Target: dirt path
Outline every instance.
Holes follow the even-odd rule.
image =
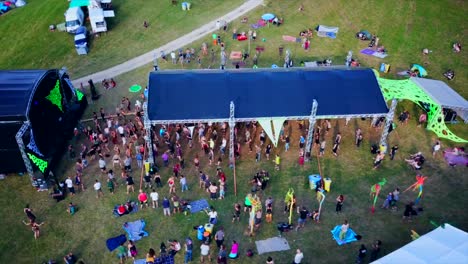
[[[246,2],[237,8],[223,16],[211,21],[187,34],[164,45],[146,53],[110,68],[96,73],[73,80],[72,82],[75,87],[80,87],[81,82],[84,86],[88,85],[87,81],[91,79],[96,83],[98,83],[105,79],[111,78],[116,76],[133,70],[153,61],[155,57],[159,57],[161,50],[168,54],[172,51],[183,47],[195,41],[200,39],[208,34],[217,30],[216,25],[216,21],[225,21],[230,22],[244,15],[263,3],[263,0],[246,0]]]

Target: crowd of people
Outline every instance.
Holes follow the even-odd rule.
[[[229,193],[226,174],[222,168],[227,165],[231,165],[227,153],[229,136],[227,123],[172,124],[150,127],[153,145],[149,146],[145,143],[146,131],[143,124],[143,114],[140,101],[133,106],[129,99],[124,96],[114,115],[107,113],[101,108],[99,113],[93,113],[92,124],[79,126],[75,129],[74,138],[69,148],[69,157],[75,159],[74,175],[70,175],[54,189],[52,196],[60,202],[67,194],[72,196],[79,192],[85,192],[91,183],[97,199],[119,191],[119,186],[123,186],[128,195],[134,195],[137,184],[136,202],[127,201],[114,208],[119,216],[132,212],[135,206],[141,209],[157,209],[161,207],[164,216],[189,212],[190,191],[197,185],[193,175],[185,175],[191,169],[197,170],[199,178],[199,188],[206,192],[206,197],[212,201],[221,200]],[[280,155],[291,150],[291,135],[299,131],[298,152],[298,166],[304,166],[306,155],[313,155],[304,151],[308,129],[304,122],[297,122],[298,126],[296,131],[287,120],[279,133],[280,141],[284,143],[284,149],[273,148],[266,135],[256,121],[237,125],[234,129],[234,157],[239,160],[243,154],[255,152],[255,161],[274,162],[276,170],[280,170]],[[312,149],[320,158],[326,154],[326,141],[332,139],[331,155],[338,157],[343,137],[339,131],[331,135],[331,120],[327,119],[317,123],[312,135]],[[291,208],[297,216],[296,230],[304,229],[307,218],[319,223],[320,213],[318,209],[309,211],[305,205],[298,205],[294,197],[289,203],[285,203],[285,213],[289,213]],[[264,208],[255,208],[247,198],[244,204],[244,212],[249,213],[254,210],[254,230],[260,230],[263,218],[267,223],[273,220],[273,198],[265,199]],[[268,171],[260,170],[250,179],[251,194],[261,197],[265,190],[272,175]],[[389,194],[382,207],[393,208],[398,198],[398,189]],[[424,158],[420,153],[405,161],[417,169],[422,165]],[[239,222],[242,214],[242,207],[240,203],[234,203],[232,222]],[[354,145],[358,148],[362,146],[364,138],[363,131],[358,127],[355,132]],[[374,168],[379,167],[384,159],[387,150],[378,148]],[[87,171],[89,167],[99,167],[101,174],[94,179],[89,178]],[[344,194],[337,197],[336,212],[341,214],[344,201]],[[43,224],[32,221],[27,224],[32,226],[36,238],[39,237],[39,227]],[[217,223],[217,212],[213,209],[208,212],[210,216],[209,222]],[[155,163],[146,168],[144,163],[152,152]],[[66,210],[73,215],[76,211],[76,205],[71,202]],[[400,122],[406,123],[410,116],[404,111],[400,117]],[[371,122],[377,130],[384,122],[378,119]],[[195,149],[192,162],[187,161],[187,152]],[[394,144],[389,156],[394,159],[398,146]],[[170,171],[169,175],[160,174],[163,167]],[[154,250],[149,250],[147,258],[155,257]],[[216,174],[212,176],[205,172],[216,168]],[[137,179],[142,170],[142,177],[139,188]],[[440,149],[440,144],[433,147],[434,154]],[[186,244],[185,249],[193,247],[192,243]],[[219,245],[220,252],[224,252],[224,245]],[[181,249],[169,251],[174,255]],[[206,247],[201,255],[206,257]],[[120,258],[128,257],[128,252]],[[245,145],[246,150],[241,152]]]

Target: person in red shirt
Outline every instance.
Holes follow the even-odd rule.
[[[144,192],[142,191],[144,190],[139,190],[138,200],[139,200],[141,208],[143,208],[144,204],[147,208],[148,206],[148,197],[146,193]]]

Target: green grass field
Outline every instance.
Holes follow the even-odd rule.
[[[48,32],[48,25],[64,23],[64,14],[70,2],[58,0],[43,1],[31,0],[27,5],[21,8],[14,9],[0,18],[0,31],[4,32],[0,37],[0,42],[5,44],[0,55],[0,69],[22,69],[55,68],[67,67],[74,78],[80,77],[118,64],[149,51],[174,39],[226,13],[239,5],[243,0],[222,1],[218,0],[192,0],[192,11],[182,11],[180,4],[173,6],[170,0],[148,2],[143,0],[129,1],[117,0],[113,1],[116,17],[107,19],[109,31],[101,36],[90,40],[90,52],[83,57],[76,54],[72,35],[64,32]],[[143,26],[145,19],[150,25],[146,30]]]
[[[325,137],[328,144],[339,130],[343,135],[341,154],[338,158],[332,156],[329,143],[325,155],[320,161],[322,173],[334,181],[325,201],[320,225],[308,222],[305,229],[285,234],[292,251],[270,253],[277,263],[291,263],[295,248],[303,249],[305,256],[304,263],[354,263],[360,243],[365,243],[369,249],[373,239],[383,240],[383,256],[411,241],[410,230],[423,234],[435,228],[430,222],[442,223],[446,222],[468,231],[468,214],[462,209],[468,205],[464,198],[467,192],[466,168],[447,166],[441,156],[431,157],[431,147],[436,138],[434,134],[416,126],[416,121],[413,117],[407,125],[401,125],[389,136],[389,144],[399,144],[401,150],[393,162],[387,158],[379,170],[371,170],[373,158],[367,148],[380,138],[380,132],[370,128],[369,121],[352,120],[346,128],[344,120],[332,120],[332,130]],[[342,64],[348,50],[352,50],[363,66],[376,68],[382,60],[356,54],[368,44],[354,38],[354,34],[362,28],[379,35],[382,44],[389,50],[390,56],[383,61],[392,64],[392,72],[386,76],[393,79],[396,72],[407,68],[412,62],[424,65],[429,72],[429,78],[442,79],[442,72],[451,67],[457,75],[450,85],[466,98],[468,93],[465,87],[467,60],[463,53],[456,54],[451,51],[451,42],[468,43],[463,18],[468,6],[464,1],[440,1],[428,3],[424,1],[295,1],[266,1],[266,5],[249,14],[249,23],[254,23],[262,13],[272,12],[285,19],[285,24],[278,28],[273,26],[258,30],[258,41],[251,44],[251,54],[257,45],[266,47],[259,57],[259,67],[269,67],[273,62],[281,66],[283,58],[278,55],[278,46],[291,50],[295,62],[331,58],[337,64]],[[136,199],[136,194],[126,195],[124,187],[119,186],[114,196],[105,191],[105,199],[97,200],[92,189],[94,178],[104,179],[94,162],[85,172],[84,181],[88,189],[74,197],[70,197],[57,204],[44,193],[31,192],[29,177],[11,176],[0,182],[0,214],[2,218],[0,230],[2,252],[0,262],[41,263],[49,258],[61,259],[70,249],[87,263],[118,263],[115,252],[109,253],[105,247],[105,239],[123,233],[122,223],[144,218],[150,236],[136,243],[141,259],[150,247],[158,249],[160,243],[169,239],[183,240],[187,236],[196,237],[193,226],[205,223],[209,218],[203,213],[185,216],[181,214],[169,218],[162,216],[162,209],[143,211],[116,219],[111,214],[113,206],[129,198]],[[286,154],[282,142],[278,147],[282,160],[281,172],[274,171],[273,162],[264,160],[255,164],[254,153],[249,153],[247,146],[242,145],[242,157],[236,165],[238,197],[233,196],[232,172],[222,163],[228,177],[228,187],[226,200],[212,202],[220,215],[220,225],[224,226],[227,234],[226,241],[234,239],[240,242],[240,258],[235,263],[264,263],[268,254],[249,258],[245,257],[246,249],[255,249],[255,241],[278,235],[275,224],[263,224],[254,237],[247,236],[247,215],[242,215],[240,223],[231,224],[233,202],[241,202],[250,189],[248,181],[258,169],[266,169],[273,175],[263,197],[272,195],[275,200],[273,222],[286,221],[287,217],[282,211],[284,197],[288,188],[293,187],[299,203],[313,210],[318,206],[315,196],[308,187],[307,175],[318,173],[318,163],[315,157],[303,169],[297,165],[299,131],[295,122],[286,128],[292,133],[292,150]],[[410,223],[402,223],[401,217],[404,203],[415,200],[417,193],[410,191],[401,194],[400,209],[396,212],[377,209],[375,214],[370,214],[371,200],[369,196],[370,187],[385,177],[388,181],[376,206],[383,204],[384,193],[398,187],[403,190],[415,182],[415,172],[406,165],[403,159],[418,151],[422,151],[428,159],[421,173],[429,177],[424,188],[424,197],[421,204],[425,211]],[[129,96],[133,101],[138,95],[128,93],[128,87],[135,83],[146,85],[148,72],[152,68],[148,66],[117,77],[118,88],[103,92],[104,96],[88,108],[85,117],[90,117],[92,112],[102,107],[111,113],[122,96]],[[182,141],[187,168],[182,172],[188,176],[190,192],[178,195],[192,200],[209,197],[198,188],[197,173],[191,161],[196,152],[200,154],[203,169],[211,176],[215,174],[215,168],[206,165],[207,160],[196,146],[191,150]],[[282,41],[281,35],[297,36],[300,31],[319,24],[341,27],[335,40],[313,37],[310,52],[305,52],[299,44]],[[339,247],[331,238],[330,229],[348,219],[353,230],[364,237],[362,241]],[[20,223],[25,218],[22,209],[26,202],[30,204],[40,221],[45,221],[40,239],[35,241],[29,228]],[[248,50],[248,43],[229,40],[234,27],[239,32],[248,30],[247,25],[235,21],[226,33],[220,33],[227,46],[227,52]],[[359,150],[353,145],[354,131],[358,126],[364,130],[365,145]],[[65,159],[56,174],[63,179],[73,171],[73,163]],[[335,198],[341,193],[346,196],[343,214],[335,215]],[[408,108],[414,118],[421,110],[408,102],[398,104],[397,113]],[[463,124],[449,126],[459,136],[468,138],[467,126]],[[76,203],[79,209],[73,218],[65,212],[68,201]],[[219,58],[212,63],[209,55],[201,61],[203,67],[219,68]],[[162,69],[179,69],[183,67],[159,61]],[[199,263],[199,242],[195,242],[194,263]],[[198,49],[203,41],[211,44],[211,39],[208,35],[204,40],[190,45]],[[433,51],[429,56],[422,56],[421,49],[426,47]],[[171,170],[164,168],[161,173],[164,179],[168,179]],[[169,194],[166,184],[159,192],[161,196]],[[443,148],[458,145],[443,140]],[[177,254],[175,263],[183,263],[182,254]],[[300,13],[297,9],[304,2],[304,12]],[[196,62],[183,68],[197,68]],[[113,33],[123,33],[115,29],[103,38]],[[216,53],[219,57],[219,47],[214,47]],[[138,178],[140,173],[134,172],[133,177]],[[26,63],[24,67],[37,67]],[[108,60],[125,60],[119,57]],[[250,58],[246,66],[252,66]],[[239,134],[244,135],[241,127]],[[61,19],[61,10],[57,17]]]

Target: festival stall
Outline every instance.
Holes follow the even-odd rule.
[[[84,94],[73,88],[68,76],[64,70],[57,70],[28,70],[0,71],[0,135],[2,139],[0,143],[0,173],[28,172],[31,178],[37,178],[41,174],[47,176],[65,148],[66,141],[70,137],[78,119],[87,104]],[[33,172],[40,171],[39,175]]]

